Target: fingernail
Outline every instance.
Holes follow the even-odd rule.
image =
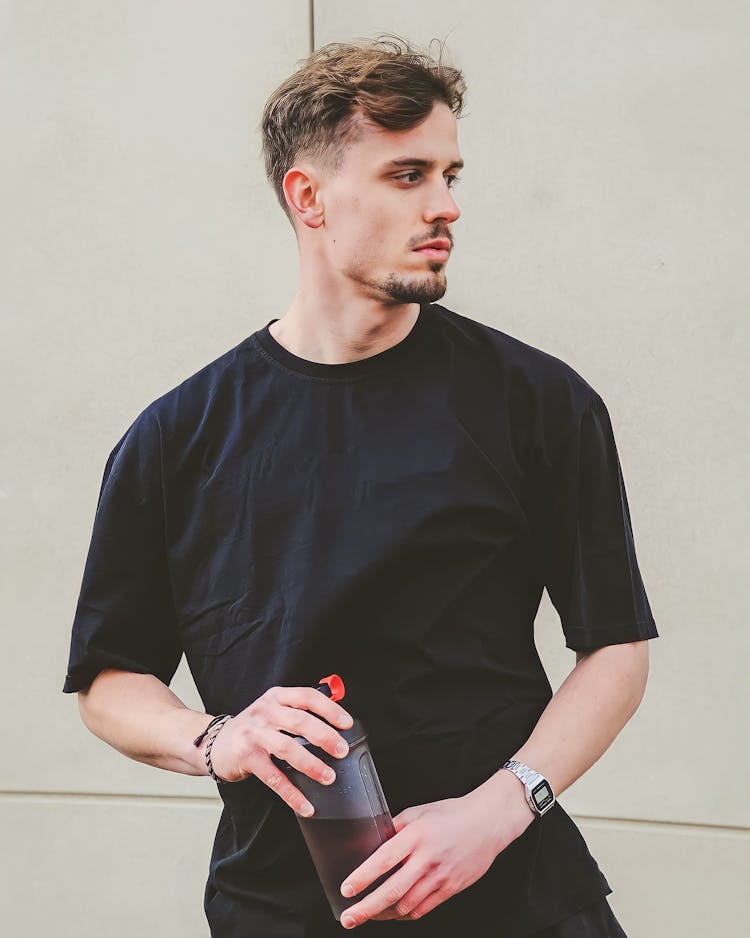
[[[345,916],[341,918],[341,923],[343,927],[348,929],[354,927],[355,921],[351,916]]]
[[[344,756],[348,753],[349,748],[347,743],[342,741],[338,743],[336,747],[336,751],[337,755]]]
[[[313,806],[308,802],[304,802],[300,809],[300,813],[304,816],[307,817],[311,816],[314,812]]]
[[[329,783],[333,782],[336,777],[335,773],[332,769],[328,769],[323,773],[322,777],[324,782]]]
[[[347,883],[341,886],[341,893],[344,897],[349,898],[354,895],[354,890],[352,884]]]

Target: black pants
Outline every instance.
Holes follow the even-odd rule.
[[[628,938],[616,918],[606,898],[581,911],[559,923],[535,934],[533,938]]]

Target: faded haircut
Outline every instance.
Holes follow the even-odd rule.
[[[348,43],[330,43],[313,52],[270,96],[265,105],[261,124],[263,154],[267,176],[287,217],[294,227],[293,214],[286,202],[282,185],[285,175],[298,159],[309,158],[333,175],[342,167],[346,148],[362,135],[362,117],[388,130],[397,131],[411,129],[427,118],[437,101],[446,103],[457,118],[461,116],[466,88],[464,77],[459,70],[442,63],[443,44],[437,60],[397,36],[385,35],[373,40],[358,40]]]

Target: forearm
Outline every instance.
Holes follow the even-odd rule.
[[[643,697],[648,675],[648,643],[644,641],[600,648],[580,660],[547,705],[528,740],[512,757],[530,766],[545,776],[558,796],[589,769],[608,748],[637,709]],[[501,769],[478,789],[492,800],[507,796],[509,790],[515,790],[523,797],[523,785],[510,771]]]
[[[177,696],[155,676],[115,670],[107,670],[100,673],[88,689],[78,694],[81,717],[90,731],[125,755],[137,761],[187,775],[207,775],[202,746],[196,749],[192,741],[201,734],[212,717],[187,708]]]

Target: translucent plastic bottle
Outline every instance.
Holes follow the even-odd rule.
[[[396,832],[369,749],[365,729],[357,718],[349,730],[337,730],[350,746],[346,757],[337,759],[299,735],[295,740],[336,771],[336,781],[326,786],[287,764],[283,765],[285,773],[313,805],[315,812],[311,818],[296,815],[334,916],[338,921],[345,909],[358,902],[395,871],[390,871],[353,898],[347,899],[341,895],[340,888],[344,879]],[[337,702],[346,694],[343,683],[336,674],[322,679],[317,689]]]

